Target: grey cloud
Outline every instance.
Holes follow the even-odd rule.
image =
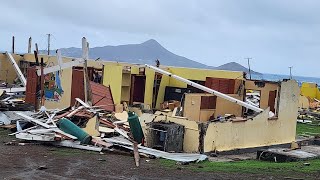
[[[317,37],[320,32],[320,21],[318,9],[320,1],[312,0],[301,1],[297,0],[222,0],[218,1],[204,0],[200,1],[194,0],[137,0],[133,1],[127,0],[93,0],[87,1],[65,0],[45,1],[31,0],[25,1],[17,0],[1,1],[0,11],[7,16],[0,16],[1,26],[0,35],[3,42],[0,46],[1,50],[10,47],[10,36],[15,34],[20,41],[17,45],[21,51],[25,50],[28,36],[32,35],[35,41],[41,42],[41,46],[45,48],[45,33],[54,33],[53,48],[73,46],[80,46],[80,40],[82,36],[87,36],[92,46],[113,45],[131,43],[139,43],[150,38],[156,39],[167,48],[180,55],[214,66],[220,65],[229,61],[235,61],[245,64],[244,58],[248,56],[253,57],[253,65],[256,71],[275,73],[286,73],[289,65],[294,65],[294,72],[304,75],[320,76],[318,69],[313,65],[318,59],[320,42]]]

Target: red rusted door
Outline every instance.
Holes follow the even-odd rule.
[[[274,114],[275,112],[275,102],[277,94],[277,93],[276,89],[275,91],[270,91],[269,94],[268,106],[270,107],[270,112],[271,110]]]
[[[84,77],[83,70],[81,69],[73,69],[72,72],[71,95],[71,101],[70,106],[73,106],[75,103],[75,98],[79,98],[79,99],[83,100],[85,99],[84,88]]]
[[[139,102],[143,103],[144,101],[145,88],[146,78],[145,76],[135,75],[133,77],[132,75],[131,87],[131,91],[130,104],[132,104],[134,102]]]
[[[37,71],[36,67],[29,67],[27,71],[27,76],[26,93],[25,102],[29,104],[31,104],[35,106],[35,109],[37,106],[37,95],[36,97],[39,81],[39,77],[37,75],[36,71]]]

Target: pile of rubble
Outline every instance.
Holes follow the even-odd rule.
[[[0,89],[0,111],[22,111],[31,110],[35,109],[31,106],[30,105],[26,105],[24,99],[23,101],[24,95],[18,92],[6,92],[6,90],[2,89]]]
[[[103,151],[109,151],[122,150],[126,149],[130,151],[133,150],[135,155],[136,165],[139,166],[139,153],[146,156],[159,157],[184,162],[202,161],[207,158],[205,155],[181,153],[170,153],[149,148],[144,146],[144,134],[142,130],[138,116],[133,112],[124,111],[121,113],[110,112],[98,106],[91,106],[76,97],[76,106],[60,110],[49,110],[43,107],[36,113],[31,113],[30,111],[22,112],[15,112],[14,115],[21,117],[15,120],[17,131],[8,135],[14,136],[19,139],[29,141],[60,146],[80,149],[100,152]]]
[[[309,104],[308,108],[300,108],[298,113],[297,120],[298,123],[310,124],[315,125],[319,125],[320,127],[320,102],[319,100],[315,98],[313,99],[309,97],[307,97]]]
[[[250,104],[256,107],[259,107],[260,105],[260,93],[256,91],[251,90],[247,90],[246,95],[246,100],[245,102]]]

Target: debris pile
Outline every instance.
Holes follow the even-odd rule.
[[[309,102],[309,108],[301,108],[298,113],[297,120],[298,123],[302,123],[314,125],[319,125],[320,127],[320,102],[319,100],[315,98],[313,99],[309,97],[307,97],[307,98]]]
[[[22,140],[32,141],[60,146],[95,151],[99,152],[104,151],[109,151],[122,150],[126,149],[134,152],[135,161],[137,166],[139,166],[139,153],[149,156],[158,157],[184,162],[201,161],[206,159],[206,155],[181,153],[170,153],[149,148],[143,146],[144,144],[144,135],[140,124],[139,117],[133,112],[129,112],[125,111],[118,113],[108,111],[98,106],[91,106],[80,99],[76,98],[76,106],[60,110],[49,110],[43,107],[37,113],[23,112],[15,112],[15,114],[21,118],[15,120],[17,132],[11,133],[10,135]]]
[[[26,111],[35,109],[31,106],[27,104],[25,104],[25,102],[22,98],[25,96],[19,92],[6,92],[6,90],[2,89],[0,89],[0,111]]]
[[[246,100],[245,102],[250,104],[256,107],[259,107],[260,105],[260,93],[256,91],[251,90],[247,90],[246,95]]]

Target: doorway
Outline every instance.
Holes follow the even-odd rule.
[[[137,75],[133,75],[131,81],[131,91],[130,100],[130,104],[134,104],[132,103],[137,102],[144,103],[145,87],[146,82],[146,78],[145,76]]]

